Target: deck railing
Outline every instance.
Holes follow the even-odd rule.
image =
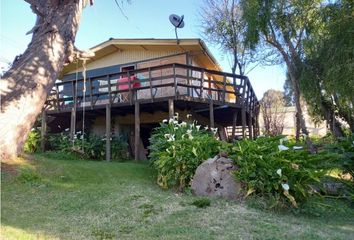
[[[74,107],[89,107],[93,109],[97,106],[108,103],[114,105],[133,104],[134,101],[139,100],[155,101],[164,98],[178,98],[183,96],[200,101],[212,101],[239,105],[249,112],[257,111],[258,100],[248,78],[244,76],[186,65],[176,63],[151,67],[95,77],[88,77],[85,84],[83,78],[66,81],[57,82],[47,99],[45,107],[48,110],[59,111]]]

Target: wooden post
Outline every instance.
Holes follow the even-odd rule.
[[[174,63],[173,65],[173,69],[174,83],[174,93],[175,91],[174,96],[176,100],[177,98],[177,84],[176,71],[176,67]]]
[[[168,99],[168,105],[169,113],[169,117],[170,119],[174,117],[174,100],[172,99]]]
[[[242,106],[241,112],[242,128],[242,136],[244,140],[246,136],[246,111],[245,106]]]
[[[111,161],[111,108],[110,104],[106,104],[106,161],[109,162]]]
[[[93,108],[93,89],[92,80],[93,79],[89,78],[89,88],[90,92],[89,90],[90,94],[90,104],[92,110]]]
[[[252,118],[252,111],[250,111],[248,117],[249,115],[248,120],[248,125],[249,135],[249,139],[252,140],[253,138],[253,134],[252,129],[253,131],[252,126],[253,125],[252,121],[253,123]]]
[[[242,123],[242,136],[244,140],[246,137],[246,98],[245,100],[246,95],[247,79],[246,77],[244,80],[243,78],[243,84],[242,101],[241,117]]]
[[[152,75],[150,66],[148,70],[149,74],[149,84],[150,88],[151,102],[155,101],[154,100],[154,98],[152,86]]]
[[[134,156],[136,161],[140,160],[139,159],[139,154],[140,136],[140,110],[139,101],[136,100],[135,103],[135,137],[134,152]]]
[[[235,136],[237,121],[238,111],[236,111],[235,113],[234,111],[233,118],[232,135],[232,140],[236,139],[235,138]]]
[[[256,109],[255,124],[256,132],[255,137],[258,137],[260,135],[259,122],[259,106],[257,103]]]
[[[44,152],[45,150],[46,134],[47,127],[46,118],[46,112],[43,108],[41,123],[41,151]]]
[[[210,127],[213,128],[214,128],[214,112],[213,99],[210,99],[209,107],[210,121]]]
[[[72,107],[71,112],[70,128],[70,140],[73,141],[74,139],[75,132],[76,118],[76,111],[75,107]]]
[[[204,69],[201,73],[201,79],[200,94],[200,98],[203,99],[203,95],[204,85],[204,78],[205,76]]]
[[[109,104],[112,104],[111,87],[111,84],[110,77],[108,74],[107,76],[108,90]]]
[[[222,94],[223,100],[222,98],[223,103],[225,103],[226,93],[226,75],[224,75],[223,80],[223,90]]]
[[[128,84],[129,88],[129,101],[132,106],[133,95],[132,97],[132,88],[130,78],[131,80],[130,76],[130,72],[129,71],[127,72],[128,78],[128,82],[129,86]]]

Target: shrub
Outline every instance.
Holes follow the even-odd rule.
[[[235,172],[236,178],[247,184],[247,191],[246,196],[253,194],[263,197],[269,197],[273,199],[270,208],[284,204],[285,202],[290,203],[293,207],[297,207],[299,203],[305,201],[308,197],[313,185],[320,181],[320,179],[339,157],[336,153],[321,152],[317,154],[310,154],[306,149],[293,150],[295,143],[287,141],[281,136],[277,137],[261,137],[254,141],[248,140],[242,140],[234,144],[229,151],[230,157],[235,160],[235,164],[239,166],[239,170]]]
[[[191,203],[191,205],[193,205],[199,208],[205,208],[211,205],[211,203],[210,199],[206,198],[200,198],[196,200]]]
[[[202,162],[218,153],[221,146],[221,142],[215,139],[212,133],[209,132],[205,129],[201,129],[201,126],[196,124],[195,122],[191,123],[181,122],[181,124],[176,117],[174,119],[164,120],[159,127],[155,129],[150,139],[150,152],[149,157],[158,174],[157,181],[158,185],[164,188],[176,187],[180,190],[189,185],[190,181],[194,174],[196,169]]]
[[[51,134],[48,139],[51,150],[58,151],[75,153],[83,158],[95,160],[104,160],[106,148],[105,143],[106,143],[105,138],[92,134],[83,136],[80,131],[74,136],[74,141],[71,141],[67,131],[59,134]],[[128,158],[128,145],[125,139],[121,136],[114,136],[111,140],[111,145],[112,159],[117,160],[124,160]]]
[[[112,159],[121,161],[129,159],[128,142],[128,140],[121,135],[117,136],[115,136],[112,138],[111,145]]]
[[[36,183],[40,181],[41,179],[40,175],[34,170],[30,168],[21,168],[20,171],[19,175],[17,176],[17,180],[21,182],[22,183]]]
[[[24,152],[28,153],[32,153],[37,152],[40,146],[40,133],[38,129],[34,129],[34,127],[29,134],[27,139],[24,145]]]
[[[339,162],[339,166],[344,172],[350,174],[354,179],[354,135],[350,136],[349,136],[339,139],[338,139],[337,143],[333,144],[329,144],[325,146],[327,151],[335,152],[341,154],[341,157]]]
[[[67,132],[61,132],[63,133],[48,134],[48,139],[47,137],[48,144],[49,149],[55,151],[65,151],[71,147],[72,146],[72,142],[70,140],[69,136]]]

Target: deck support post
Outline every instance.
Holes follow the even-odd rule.
[[[135,134],[134,151],[134,156],[136,161],[140,160],[139,159],[139,154],[140,136],[140,110],[139,101],[135,100]]]
[[[211,97],[209,105],[209,111],[210,123],[210,127],[213,128],[214,128],[214,111],[213,100]]]
[[[236,129],[237,121],[238,111],[236,111],[235,113],[234,111],[233,118],[232,133],[231,140],[232,138],[232,142],[235,138]]]
[[[72,107],[71,112],[70,127],[70,140],[73,141],[74,139],[75,132],[76,118],[76,111],[75,107]]]
[[[106,161],[109,162],[111,161],[111,108],[110,104],[107,104],[106,107]]]
[[[169,115],[169,119],[173,119],[174,115],[174,100],[170,98],[169,100],[168,98],[168,105]]]
[[[259,115],[258,110],[255,117],[255,124],[254,126],[256,130],[255,133],[255,137],[258,137],[260,135],[259,122]]]
[[[43,109],[41,123],[41,151],[44,152],[45,150],[46,137],[47,125],[46,118],[47,120],[47,115],[45,109]]]
[[[252,111],[250,111],[248,117],[249,115],[248,119],[248,123],[249,139],[252,140],[253,138],[253,122],[252,117],[253,119],[252,115]]]
[[[244,140],[246,136],[246,110],[244,105],[243,104],[241,111],[242,128],[242,136]]]

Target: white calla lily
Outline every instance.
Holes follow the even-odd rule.
[[[289,148],[281,144],[282,145],[278,145],[279,152],[280,151],[285,151],[289,149]]]
[[[282,183],[281,185],[284,190],[287,191],[290,189],[289,185],[286,183]]]

